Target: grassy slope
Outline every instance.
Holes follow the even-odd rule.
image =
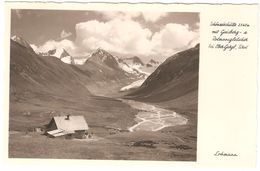
[[[33,99],[29,99],[25,100],[12,104],[10,110],[9,129],[17,131],[24,131],[47,124],[53,116],[60,115],[68,114],[75,115],[83,115],[86,119],[93,132],[96,132],[96,128],[98,129],[104,125],[119,128],[125,129],[130,126],[134,123],[133,119],[136,111],[120,101],[109,98],[101,97],[92,97],[88,99],[78,98],[64,99],[63,97],[43,95],[38,95],[40,96]],[[30,111],[30,115],[25,114]]]
[[[52,116],[68,113],[74,115],[84,115],[86,118],[90,126],[95,126],[94,131],[102,132],[107,129],[101,128],[105,125],[125,129],[134,123],[133,119],[136,111],[120,101],[110,98],[94,96],[88,91],[87,86],[92,81],[96,81],[101,78],[96,78],[96,80],[91,80],[91,75],[94,70],[83,70],[75,66],[63,63],[56,58],[50,57],[41,57],[32,52],[15,42],[11,40],[10,75],[10,97],[9,130],[25,131],[34,127],[42,126],[48,122]],[[101,87],[108,92],[112,91],[111,88],[106,89]]]
[[[72,159],[103,159],[126,160],[164,160],[185,161],[194,160],[195,158],[192,152],[194,150],[186,147],[180,138],[170,137],[165,134],[162,137],[162,133],[160,136],[152,135],[148,132],[144,132],[142,133],[138,133],[138,135],[127,135],[130,133],[121,133],[108,137],[110,138],[100,139],[96,141],[79,141],[73,140],[55,139],[51,139],[44,136],[33,134],[25,135],[27,134],[21,133],[11,134],[10,137],[11,140],[9,146],[9,157],[24,158],[54,158],[65,159],[63,158]],[[133,146],[133,142],[148,138],[149,136],[149,140],[155,139],[156,143],[153,147]]]
[[[196,47],[180,52],[170,57],[157,68],[146,80],[141,87],[129,94],[129,98],[132,98],[138,100],[150,102],[161,102],[179,98],[179,97],[184,96],[194,91],[197,91],[198,87],[198,82],[199,60],[199,46],[197,45]]]

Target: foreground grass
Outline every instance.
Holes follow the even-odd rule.
[[[76,140],[56,139],[48,138],[42,135],[33,133],[26,134],[21,132],[11,133],[9,139],[9,158],[44,158],[67,159],[93,159],[126,160],[160,160],[167,161],[165,160],[180,161],[193,161],[196,159],[195,154],[196,148],[194,142],[189,142],[182,138],[175,135],[169,136],[171,134],[158,132],[146,132],[124,133],[120,133],[103,138],[94,137],[94,140],[80,141]],[[153,145],[146,145],[141,143],[145,141],[153,142]]]

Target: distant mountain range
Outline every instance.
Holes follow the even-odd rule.
[[[139,78],[146,77],[151,74],[154,69],[159,66],[159,62],[155,62],[154,60],[149,61],[149,63],[145,65],[139,57],[135,56],[127,58],[119,58],[118,56],[114,56],[104,50],[100,48],[94,51],[88,56],[78,57],[74,57],[68,53],[65,49],[61,48],[57,48],[59,49],[50,49],[49,51],[45,52],[37,52],[38,55],[43,56],[50,56],[55,57],[59,59],[63,62],[67,64],[80,65],[84,65],[87,61],[88,59],[92,59],[89,61],[95,61],[96,60],[92,57],[98,55],[96,54],[103,56],[104,59],[101,59],[102,62],[107,60],[104,58],[110,58],[107,62],[112,62],[111,63],[107,65],[114,65],[114,67],[119,67],[127,73],[130,74],[134,74],[138,76]],[[10,38],[31,51],[34,52],[29,43],[22,38],[18,36],[12,36],[14,37]]]
[[[99,95],[103,95],[112,91],[110,89],[116,89],[120,90],[120,88],[146,76],[146,75],[131,68],[125,69],[123,61],[122,63],[118,62],[118,58],[100,48],[95,51],[85,60],[79,59],[82,61],[79,65],[74,58],[64,49],[57,49],[49,50],[48,52],[36,54],[27,42],[22,39],[16,37],[16,39],[11,41],[11,78],[12,90],[17,91],[15,90],[22,89],[18,92],[23,92],[22,88],[27,88],[31,87],[31,90],[36,92],[41,90],[48,92],[55,89],[52,93],[58,92],[62,92],[66,93],[74,90],[75,87],[78,90],[86,89],[84,91]]]
[[[173,55],[161,64],[153,59],[146,64],[143,63],[140,58],[136,56],[129,58],[121,58],[112,55],[108,52],[100,48],[91,53],[87,58],[74,58],[64,49],[52,49],[45,53],[36,54],[31,47],[28,42],[16,36],[11,38],[10,75],[10,90],[12,97],[25,96],[29,96],[35,93],[46,93],[64,96],[70,96],[110,95],[122,91],[132,91],[126,97],[142,101],[157,102],[169,102],[173,100],[176,102],[194,99],[190,104],[190,108],[195,110],[197,101],[198,81],[199,57],[199,44],[192,48]],[[146,71],[150,69],[151,74]]]
[[[97,53],[101,53],[103,52],[105,53],[100,55],[106,55],[103,57],[107,56],[111,58],[115,58],[114,63],[114,65],[119,65],[119,67],[128,73],[132,74],[136,74],[140,76],[146,76],[150,75],[153,70],[157,67],[158,67],[160,63],[152,59],[146,64],[144,64],[142,60],[138,57],[136,56],[125,58],[121,58],[117,56],[114,56],[104,50],[100,48],[92,52],[89,56],[75,57],[69,54],[66,50],[62,48],[57,48],[59,49],[51,49],[46,52],[37,52],[38,55],[43,56],[50,56],[55,57],[59,59],[63,62],[67,64],[79,65],[83,65],[87,60]],[[11,39],[30,50],[33,51],[32,47],[30,45],[27,41],[22,38],[18,36],[13,36]],[[152,67],[153,69],[150,68]]]

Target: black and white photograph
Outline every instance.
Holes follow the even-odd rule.
[[[8,152],[9,158],[66,159],[111,160],[141,160],[164,161],[197,161],[197,131],[198,105],[200,33],[200,12],[184,12],[136,11],[123,9],[109,10],[16,9],[11,9],[10,41],[9,130]]]

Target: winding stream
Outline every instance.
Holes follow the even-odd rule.
[[[139,110],[138,114],[136,116],[135,121],[138,123],[127,129],[131,132],[136,131],[157,131],[162,129],[166,127],[179,125],[183,125],[187,124],[188,120],[184,117],[180,115],[173,111],[157,107],[153,105],[141,102],[136,102],[138,101],[119,99],[123,102],[130,105],[131,107]]]

